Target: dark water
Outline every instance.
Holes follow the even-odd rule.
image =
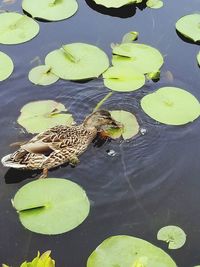
[[[200,99],[200,71],[196,63],[196,55],[199,50],[199,46],[185,42],[178,37],[174,25],[178,18],[186,14],[200,10],[200,0],[184,0],[180,1],[166,0],[164,7],[158,10],[145,9],[128,12],[124,9],[120,14],[112,11],[105,15],[105,9],[97,11],[95,5],[89,1],[79,0],[79,12],[70,19],[55,23],[46,23],[40,22],[40,34],[33,40],[24,44],[11,46],[0,45],[0,50],[9,54],[15,63],[15,70],[11,78],[0,84],[0,119],[1,157],[12,151],[8,144],[22,140],[28,137],[16,123],[20,108],[29,101],[47,99],[53,99],[61,102],[67,106],[79,123],[109,91],[104,86],[101,79],[82,84],[64,81],[60,81],[54,85],[45,88],[32,85],[27,78],[28,71],[37,64],[30,61],[39,56],[42,62],[46,54],[65,43],[78,42],[90,43],[100,47],[111,57],[110,43],[120,41],[122,36],[127,32],[133,30],[139,31],[139,42],[149,44],[159,49],[165,57],[165,63],[162,69],[162,79],[157,83],[150,83],[134,93],[122,94],[114,93],[103,106],[107,109],[124,109],[136,114],[141,126],[147,130],[146,134],[128,142],[112,141],[99,148],[91,146],[81,158],[81,163],[75,168],[66,167],[50,172],[50,177],[68,178],[78,183],[86,190],[91,202],[91,212],[86,221],[76,229],[66,234],[55,236],[46,236],[32,233],[22,227],[10,201],[19,188],[33,179],[29,173],[21,173],[0,167],[0,263],[7,263],[13,266],[18,266],[23,260],[33,258],[39,249],[42,253],[50,248],[58,266],[73,267],[84,267],[88,257],[98,244],[111,235],[126,234],[143,238],[167,250],[166,245],[156,240],[156,233],[163,226],[172,224],[177,225],[184,229],[187,234],[187,243],[182,249],[174,251],[168,251],[179,267],[191,267],[200,263],[200,251],[199,247],[200,231],[200,120],[182,127],[171,127],[156,123],[145,115],[142,111],[139,104],[141,97],[155,89],[165,85],[182,87],[186,89]],[[20,11],[21,0],[13,4],[2,4],[1,9]],[[116,155],[112,157],[105,152],[109,149],[116,151]],[[167,71],[171,72],[174,78],[169,80],[166,76]]]

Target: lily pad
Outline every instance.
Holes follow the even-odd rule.
[[[163,7],[163,1],[159,0],[148,0],[146,3],[147,7],[155,9],[159,9],[159,8]]]
[[[29,183],[22,187],[16,194],[13,201],[13,205],[19,214],[19,218],[24,227],[33,232],[51,235],[64,233],[73,229],[79,225],[85,220],[89,213],[90,205],[89,201],[85,192],[79,185],[68,180],[55,178],[48,178],[50,179],[37,180]]]
[[[18,13],[11,12],[8,12],[0,14],[0,43],[5,44],[18,44],[23,43],[30,40],[36,36],[39,32],[39,24],[36,22],[31,18],[25,15],[22,15]]]
[[[67,112],[67,110],[63,104],[56,102],[52,100],[42,100],[44,101],[39,101],[31,102],[25,105],[21,110],[21,114],[18,119],[17,122],[27,130],[27,132],[32,133],[39,133],[57,125],[65,125],[70,126],[74,122],[73,118],[71,114],[61,113],[62,112]]]
[[[193,121],[200,116],[200,106],[199,102],[193,95],[186,91],[182,89],[174,87],[163,87],[152,93],[143,97],[141,101],[141,106],[145,113],[155,120],[162,123],[170,125],[182,125]]]
[[[138,39],[138,37],[139,33],[135,31],[132,31],[127,33],[123,36],[122,41],[122,43],[131,43],[136,40]]]
[[[200,50],[199,53],[197,55],[197,61],[200,67]]]
[[[66,19],[70,17],[75,14],[78,8],[77,0],[33,0],[35,1],[30,0],[23,0],[22,5],[23,10],[24,10],[29,13],[32,17],[36,18],[40,18],[51,21],[56,21]]]
[[[180,248],[185,244],[186,240],[186,235],[184,231],[179,227],[171,225],[172,226],[167,226],[162,228],[158,231],[157,238],[159,240],[160,240],[164,241],[168,243],[168,248],[171,249],[176,249]]]
[[[179,19],[176,23],[176,27],[177,31],[181,33],[181,34],[187,38],[191,39],[195,42],[200,41],[200,14],[190,14],[185,16],[184,16]]]
[[[81,80],[93,78],[100,76],[109,66],[109,61],[107,56],[102,50],[95,46],[83,43],[75,43],[69,44],[63,46],[59,49],[51,52],[46,56],[45,60],[45,64],[52,67],[52,72],[58,76],[63,79],[70,80]]]
[[[130,139],[131,138],[137,135],[139,131],[139,125],[137,119],[132,113],[122,110],[112,110],[114,111],[110,111],[112,117],[117,121],[123,124],[124,127],[120,130],[114,130],[110,132],[110,136],[113,138],[119,138],[119,136],[122,136],[124,140]]]
[[[2,81],[6,79],[12,74],[14,67],[12,59],[6,54],[0,51],[0,67],[1,65],[0,70],[0,81]]]
[[[130,236],[120,235],[118,236],[113,236],[103,241],[90,256],[87,262],[87,267],[119,267],[123,266],[132,267],[144,267],[148,266],[157,267],[176,267],[176,265],[169,255],[159,248],[144,240]]]
[[[51,71],[51,67],[49,67],[45,65],[41,65],[34,68],[29,72],[29,76],[28,77],[31,82],[37,85],[44,85],[44,86],[52,84],[58,81],[59,77],[52,73]]]
[[[128,5],[135,3],[137,3],[137,0],[94,0],[95,3],[101,5],[102,5],[108,8],[119,8],[123,6]]]
[[[113,48],[113,58],[112,62],[114,66],[126,67],[133,68],[140,72],[145,74],[148,73],[152,72],[156,72],[160,69],[163,64],[163,58],[160,52],[156,49],[150,46],[144,44],[132,43],[123,43]]]
[[[122,92],[127,92],[136,90],[142,87],[145,83],[145,75],[132,68],[125,67],[119,66],[113,66],[115,67],[111,67],[103,74],[104,82],[105,86],[115,91]]]

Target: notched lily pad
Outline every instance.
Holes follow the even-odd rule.
[[[93,1],[97,4],[102,5],[108,8],[119,8],[124,6],[127,5],[133,4],[138,2],[138,0],[95,0]]]
[[[118,130],[114,129],[110,129],[109,132],[109,136],[115,139],[120,138],[118,137],[122,136],[124,140],[130,139],[131,138],[137,135],[139,131],[139,127],[140,128],[136,117],[131,113],[123,110],[112,110],[114,111],[110,111],[112,117],[117,121],[123,124],[123,128]]]
[[[132,267],[145,267],[149,266],[156,267],[176,267],[175,263],[169,255],[159,248],[144,240],[130,236],[120,235],[122,236],[113,236],[103,241],[93,252],[88,259],[87,263],[87,267],[119,267],[123,266]]]
[[[72,44],[63,45],[60,49],[51,52],[46,56],[45,60],[45,64],[52,67],[52,72],[58,76],[63,79],[70,80],[83,80],[97,77],[101,75],[109,66],[109,61],[107,56],[102,50],[95,46],[83,43],[74,43]]]
[[[31,102],[25,105],[21,110],[21,114],[18,119],[17,122],[27,130],[27,132],[32,133],[39,133],[57,125],[65,125],[70,126],[74,122],[73,118],[71,114],[66,114],[67,110],[63,104],[56,102],[52,100],[42,100],[44,101],[39,101]]]
[[[159,8],[163,7],[163,1],[159,0],[148,0],[146,3],[147,7],[155,9],[159,9]]]
[[[168,243],[168,248],[171,249],[176,249],[180,248],[185,244],[186,240],[186,235],[184,231],[179,227],[175,226],[171,225],[173,226],[168,226],[164,227],[159,230],[157,235],[157,239],[160,240],[164,241]]]
[[[60,78],[51,72],[51,67],[49,67],[45,65],[41,65],[34,68],[30,71],[28,77],[31,82],[37,85],[44,85],[44,86],[53,84],[54,83]]]
[[[24,10],[29,13],[32,17],[36,18],[40,18],[51,21],[56,21],[66,19],[70,17],[75,14],[78,8],[77,0],[33,0],[35,1],[30,0],[23,0],[22,5],[23,10]]]
[[[5,44],[18,44],[26,42],[30,40],[36,36],[39,32],[39,24],[36,22],[31,18],[25,15],[22,15],[18,13],[11,12],[8,12],[0,14],[0,43]]]
[[[141,106],[145,113],[155,120],[162,123],[170,125],[181,125],[186,124],[193,121],[200,116],[200,105],[198,100],[190,93],[180,88],[172,87],[163,87],[154,92],[143,97],[141,101]]]
[[[14,67],[12,59],[6,54],[0,51],[0,81],[2,81],[6,79],[12,74]]]
[[[196,42],[200,41],[200,14],[190,14],[185,16],[184,16],[179,19],[176,23],[176,27],[177,31],[181,33],[181,34],[187,38],[188,38]]]
[[[112,62],[114,66],[127,67],[136,69],[137,71],[145,74],[148,73],[152,72],[156,72],[160,69],[164,62],[163,58],[160,52],[156,49],[150,46],[144,44],[132,43],[123,43],[113,48],[113,57]]]
[[[133,68],[124,67],[120,66],[113,66],[115,67],[110,67],[107,71],[103,73],[104,82],[105,86],[115,91],[122,92],[127,92],[136,90],[142,87],[145,83],[145,78],[144,74],[139,72]]]
[[[73,229],[79,225],[85,220],[89,213],[90,207],[90,203],[84,190],[78,185],[68,180],[55,178],[48,178],[50,179],[37,180],[29,183],[22,187],[16,194],[13,201],[13,204],[19,215],[19,218],[24,227],[33,232],[50,235],[65,233]]]

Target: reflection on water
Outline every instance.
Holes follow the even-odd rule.
[[[165,57],[165,63],[161,73],[161,79],[158,83],[149,82],[140,90],[128,94],[113,93],[101,107],[109,110],[116,109],[123,109],[134,113],[145,132],[133,140],[125,141],[119,140],[107,142],[100,147],[93,145],[82,155],[80,164],[75,168],[68,166],[54,170],[49,173],[50,177],[67,178],[80,184],[87,192],[91,202],[91,214],[82,225],[76,229],[63,235],[53,236],[44,236],[32,233],[24,229],[20,223],[17,215],[11,205],[10,200],[21,186],[34,179],[37,172],[20,172],[0,167],[1,180],[0,199],[0,263],[4,262],[16,267],[27,258],[32,259],[39,250],[43,251],[51,249],[58,266],[75,267],[85,267],[87,258],[97,245],[110,235],[129,234],[143,238],[167,250],[166,244],[156,241],[156,232],[165,225],[170,224],[178,225],[184,229],[187,234],[187,244],[179,251],[170,251],[170,255],[174,258],[179,266],[186,267],[200,264],[199,247],[200,234],[199,229],[200,212],[199,203],[199,196],[200,120],[181,127],[172,127],[156,123],[143,113],[140,106],[140,99],[148,93],[160,87],[169,85],[184,88],[200,99],[199,85],[200,83],[199,68],[196,63],[196,55],[199,50],[199,46],[184,42],[177,34],[174,25],[178,18],[188,13],[199,10],[199,0],[191,0],[189,6],[187,0],[182,0],[181,4],[172,0],[165,1],[165,6],[158,10],[146,9],[131,15],[125,12],[123,17],[115,14],[102,15],[104,11],[93,5],[91,1],[80,1],[78,14],[68,20],[55,23],[40,23],[41,31],[38,37],[27,43],[14,46],[0,46],[0,50],[9,54],[15,62],[15,70],[10,79],[0,84],[0,91],[1,157],[14,151],[9,145],[14,142],[26,140],[30,137],[16,122],[21,107],[28,102],[38,100],[53,99],[65,104],[70,113],[74,113],[75,120],[79,123],[94,109],[98,102],[106,96],[109,91],[105,88],[101,79],[93,80],[86,83],[78,83],[67,81],[60,81],[54,85],[46,87],[34,86],[27,79],[28,72],[35,63],[30,63],[34,58],[38,57],[43,61],[46,54],[65,43],[76,42],[86,42],[102,47],[111,58],[110,42],[119,42],[124,34],[132,30],[140,31],[139,42],[149,44],[160,50]],[[21,0],[12,5],[4,5],[8,10],[20,11]],[[115,151],[115,156],[109,156],[108,151]]]

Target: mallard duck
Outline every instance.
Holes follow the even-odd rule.
[[[76,165],[79,161],[78,156],[82,154],[86,150],[89,145],[96,137],[98,133],[105,133],[106,128],[120,128],[123,126],[121,124],[113,119],[108,111],[103,110],[99,110],[91,114],[79,125],[75,125],[70,127],[62,125],[56,126],[49,129],[39,134],[34,137],[29,141],[22,145],[20,147],[17,151],[2,158],[1,163],[6,167],[21,169],[37,170],[39,169],[43,170],[42,178],[47,177],[48,171],[49,169],[57,167],[65,163],[68,163],[72,165]]]

